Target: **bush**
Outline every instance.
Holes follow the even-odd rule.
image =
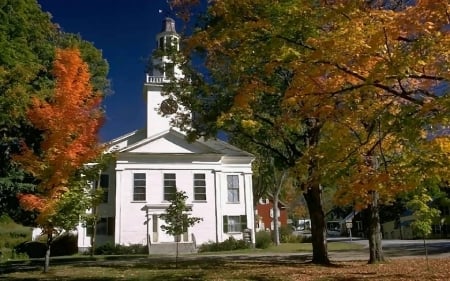
[[[293,234],[292,236],[293,231],[291,227],[291,226],[284,225],[279,228],[280,240],[281,243],[286,243],[290,242],[288,240],[292,239]]]
[[[243,240],[237,240],[233,237],[229,237],[228,239],[223,242],[220,243],[212,242],[205,243],[199,246],[198,252],[210,252],[225,251],[229,251],[242,249],[246,249],[250,248],[250,244],[246,242]]]
[[[299,237],[301,241],[299,242],[304,243],[311,243],[312,241],[312,237],[310,236],[299,236]]]
[[[97,255],[120,255],[141,254],[147,254],[148,250],[146,245],[136,244],[126,245],[128,246],[122,245],[116,245],[109,243],[107,243],[103,245],[96,248],[94,252]]]
[[[256,233],[255,240],[255,246],[256,248],[265,249],[269,247],[272,243],[272,240],[271,233],[267,231],[259,231]]]
[[[77,237],[78,236],[70,233],[65,233],[55,238],[51,246],[51,256],[63,256],[72,255],[78,253]]]
[[[77,236],[69,233],[65,233],[54,240],[51,246],[51,256],[61,256],[72,255],[78,252],[77,241]],[[15,253],[23,253],[27,254],[31,258],[41,258],[45,257],[46,249],[46,243],[37,241],[28,241],[19,244],[14,247]]]

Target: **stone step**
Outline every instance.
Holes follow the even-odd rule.
[[[151,244],[150,249],[150,254],[161,255],[167,254],[168,255],[175,255],[176,253],[177,243],[173,242],[167,242],[169,243],[165,243]],[[193,243],[178,243],[178,253],[181,254],[186,254],[197,253],[197,249]]]

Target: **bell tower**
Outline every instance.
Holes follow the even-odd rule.
[[[171,59],[170,55],[179,50],[180,35],[176,31],[175,26],[175,22],[172,18],[166,17],[162,22],[162,26],[161,30],[156,36],[156,40],[157,46],[153,53],[151,60],[151,66],[146,74],[146,79],[144,85],[144,94],[147,104],[147,137],[149,137],[170,129],[170,124],[171,116],[178,111],[178,104],[173,100],[169,100],[161,94],[164,84],[170,82],[171,78],[179,79],[183,77],[182,71]],[[160,108],[162,115],[158,112]]]

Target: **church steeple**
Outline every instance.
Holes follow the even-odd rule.
[[[146,75],[146,80],[144,84],[144,93],[147,103],[147,137],[149,137],[170,129],[170,116],[178,110],[178,106],[176,102],[172,100],[167,100],[167,97],[162,96],[161,92],[164,84],[170,82],[171,77],[177,79],[183,78],[183,74],[179,67],[171,60],[171,55],[179,50],[180,35],[176,31],[175,22],[172,18],[166,17],[162,22],[162,26],[161,30],[156,36],[156,48],[151,59],[151,67]],[[163,114],[157,113],[160,109]]]
[[[180,35],[176,31],[175,22],[172,18],[166,17],[162,22],[162,27],[160,32],[156,36],[156,40],[157,46],[152,57],[151,66],[152,66],[147,75],[147,82],[152,83],[161,83],[168,82],[169,77],[173,76],[176,78],[181,78],[182,74],[179,68],[172,61],[169,56],[174,52],[179,51],[179,47]]]

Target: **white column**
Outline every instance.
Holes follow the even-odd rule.
[[[223,214],[222,210],[223,208],[222,195],[221,197],[222,189],[221,179],[222,177],[222,172],[220,171],[215,171],[215,187],[214,185],[215,191],[215,201],[216,219],[215,217],[216,225],[216,242],[222,242],[223,240]]]
[[[123,169],[116,168],[116,172],[115,189],[116,193],[115,202],[115,222],[114,243],[117,244],[121,244],[122,228],[122,194],[123,190],[122,179]]]
[[[252,241],[253,245],[255,242],[255,218],[253,202],[252,181],[252,174],[250,173],[244,173],[244,188],[246,204],[245,206],[246,210],[245,210],[247,218],[247,227],[251,229],[251,233]]]

